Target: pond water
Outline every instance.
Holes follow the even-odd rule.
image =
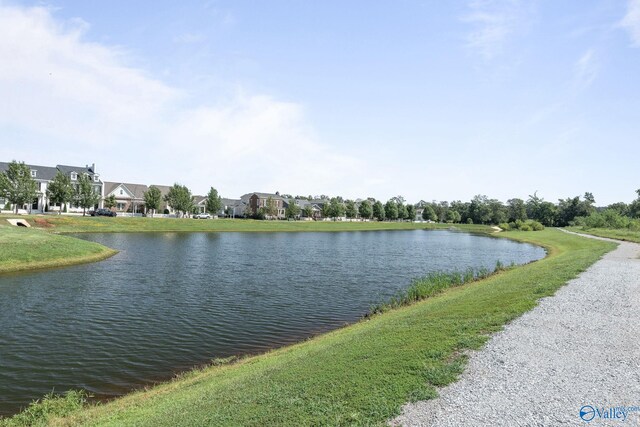
[[[0,277],[0,414],[11,414],[48,392],[82,388],[99,397],[117,396],[135,388],[171,377],[175,373],[220,357],[258,352],[295,342],[360,319],[374,303],[384,301],[415,279],[435,270],[450,271],[483,267],[493,269],[499,259],[504,265],[525,263],[544,257],[544,249],[507,240],[447,231],[416,230],[319,233],[201,233],[87,234],[78,236],[122,251],[104,262]]]

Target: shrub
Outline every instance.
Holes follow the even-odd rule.
[[[528,225],[530,224],[524,224],[519,227],[520,232],[521,231],[532,231],[532,228]]]
[[[449,288],[463,285],[463,284],[483,279],[506,269],[503,263],[498,260],[493,271],[484,267],[475,270],[471,268],[461,272],[434,272],[429,274],[423,278],[414,280],[410,286],[405,290],[399,292],[386,303],[380,303],[372,306],[367,316],[379,313],[384,313],[391,309],[409,305],[415,302],[420,301],[438,294]]]
[[[47,394],[43,399],[34,401],[22,412],[7,420],[7,425],[22,426],[47,425],[50,418],[66,416],[82,408],[86,403],[89,396],[85,391],[70,390],[63,395],[56,395],[53,393]]]
[[[12,204],[9,202],[7,202],[4,208],[4,210],[12,210]]]
[[[511,228],[510,224],[506,223],[502,223],[498,224],[498,227],[505,231],[509,231]]]
[[[473,224],[473,222],[472,218],[468,218],[466,222],[468,224]]]
[[[533,231],[541,231],[545,229],[544,225],[537,221],[533,220],[529,221],[528,220],[528,225],[530,226]]]

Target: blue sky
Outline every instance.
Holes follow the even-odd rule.
[[[408,201],[469,199],[479,193],[503,200],[513,197],[526,198],[535,191],[549,201],[593,191],[598,204],[632,200],[640,183],[640,0],[622,1],[355,1],[186,1],[180,2],[0,1],[0,158],[44,165],[95,163],[106,180],[160,184],[185,183],[196,193],[204,193],[213,185],[227,198],[254,191],[387,199],[402,194]]]

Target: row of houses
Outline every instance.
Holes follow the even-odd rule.
[[[18,207],[22,210],[33,213],[58,212],[63,208],[48,199],[47,188],[49,184],[59,172],[68,176],[72,184],[78,182],[78,178],[83,174],[89,177],[96,193],[100,195],[99,201],[94,208],[103,208],[106,199],[114,196],[116,204],[114,210],[121,215],[139,216],[147,213],[144,196],[151,186],[158,188],[163,196],[160,208],[157,213],[161,215],[175,215],[174,210],[163,200],[171,187],[166,185],[131,183],[103,181],[97,172],[95,164],[79,166],[58,165],[54,167],[48,166],[28,165],[32,178],[37,182],[37,195],[32,204]],[[273,200],[277,213],[275,217],[280,219],[285,218],[285,214],[291,200],[281,196],[278,192],[274,193],[253,192],[242,195],[239,199],[222,198],[222,207],[216,215],[237,218],[257,213],[260,208],[266,208],[269,200]],[[322,219],[323,206],[330,201],[325,199],[308,200],[304,199],[296,199],[292,201],[302,209],[310,207],[312,219]],[[194,195],[193,200],[197,214],[206,212],[206,196]],[[68,212],[75,213],[82,213],[83,209],[72,204],[68,207]],[[4,209],[9,202],[0,196],[0,210]],[[0,162],[0,173],[8,169],[9,163]],[[419,209],[418,216],[422,213]]]
[[[134,183],[103,181],[97,172],[95,164],[82,166],[72,166],[66,165],[46,166],[27,164],[31,174],[37,185],[37,196],[32,203],[18,207],[21,210],[33,213],[59,212],[63,207],[50,201],[47,194],[47,187],[59,172],[69,177],[72,184],[77,183],[80,176],[85,175],[89,177],[96,193],[100,195],[100,199],[94,208],[102,208],[107,198],[114,197],[116,202],[114,210],[121,214],[141,215],[146,214],[144,195],[152,185],[159,189],[163,197],[168,194],[170,186],[154,184],[150,185]],[[276,193],[267,193],[256,192],[243,195],[240,199],[234,199],[222,198],[222,207],[217,214],[220,216],[243,217],[249,212],[257,212],[259,208],[267,206],[267,201],[271,198],[277,207],[277,218],[284,218],[289,201]],[[313,201],[299,200],[295,202],[302,208],[308,204],[312,205],[314,216],[319,218],[324,200]],[[194,195],[193,200],[197,212],[202,213],[206,212],[206,196]],[[175,214],[172,208],[163,200],[158,213],[171,215]],[[83,209],[72,204],[68,208],[68,212],[75,213],[81,213]],[[0,196],[0,210],[4,209],[8,204],[7,200]],[[8,169],[9,163],[0,162],[0,173]]]

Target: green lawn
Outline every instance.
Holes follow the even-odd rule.
[[[574,232],[615,239],[620,240],[640,243],[640,231],[633,231],[626,229],[614,229],[596,228],[570,227],[566,227],[566,229]]]
[[[178,219],[170,218],[118,217],[114,218],[104,217],[49,216],[22,216],[18,218],[26,219],[35,227],[58,233],[105,232],[233,232],[241,231],[246,232],[268,232],[325,231],[389,230],[432,228],[448,228],[452,225],[408,222],[380,222],[376,221],[366,222],[330,221],[269,221],[234,219],[199,220],[187,218]],[[486,232],[491,230],[488,226],[480,225],[459,225],[454,226],[469,231]],[[0,218],[17,218],[16,216],[2,215]]]
[[[43,406],[33,408],[31,413],[40,417],[34,420],[30,414],[5,421],[7,425],[37,424],[38,419],[43,425],[244,426],[290,425],[382,425],[397,413],[406,401],[436,397],[436,388],[454,381],[465,366],[464,350],[481,348],[490,333],[500,330],[504,324],[533,308],[540,297],[552,295],[560,287],[616,246],[615,244],[567,234],[552,228],[539,232],[506,232],[503,236],[546,246],[549,255],[546,259],[517,268],[450,290],[408,307],[399,308],[301,343],[227,365],[215,366],[185,374],[180,378],[145,391],[136,392],[106,404],[76,410],[73,401],[68,406],[67,418],[57,418],[67,405],[61,401],[57,409],[43,410]],[[46,404],[56,408],[54,400]]]
[[[69,237],[52,234],[43,230],[37,229],[11,226],[0,224],[0,273],[63,266],[100,260],[109,257],[117,252],[98,244]]]

